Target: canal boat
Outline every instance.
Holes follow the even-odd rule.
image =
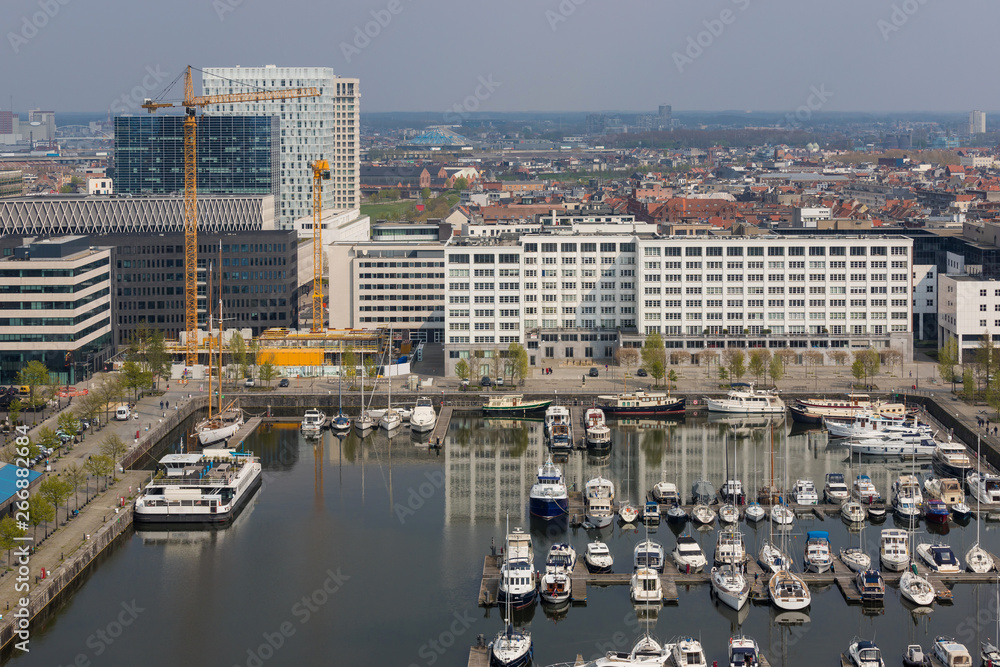
[[[706,397],[705,401],[709,412],[716,412],[744,414],[783,414],[786,408],[785,404],[775,392],[764,390],[755,390],[752,383],[731,383],[730,389],[725,398],[716,398]]]
[[[437,421],[437,415],[434,409],[433,402],[428,397],[419,397],[416,402],[409,421],[411,431],[420,433],[433,431]]]
[[[672,553],[672,557],[675,564],[680,572],[691,573],[701,572],[707,564],[707,559],[697,541],[689,535],[678,536],[676,545]]]
[[[661,416],[677,414],[683,414],[685,410],[686,398],[675,399],[664,393],[649,393],[641,391],[636,392],[597,396],[597,399],[601,408],[605,414],[613,418],[632,416]]]
[[[953,477],[960,480],[964,480],[972,469],[972,463],[963,445],[950,441],[937,443],[932,460],[934,468],[943,476]]]
[[[818,495],[814,484],[812,480],[802,479],[804,480],[797,480],[793,491],[795,502],[800,505],[814,505],[818,504]]]
[[[707,667],[706,659],[700,641],[692,638],[683,638],[674,643],[669,645],[670,649],[670,659],[672,664],[676,667]]]
[[[634,571],[643,568],[650,568],[657,572],[662,573],[664,569],[664,549],[662,545],[657,542],[647,539],[635,546],[633,557]]]
[[[533,516],[548,520],[560,517],[568,513],[568,492],[560,468],[554,464],[550,456],[544,464],[538,468],[537,480],[529,492],[529,513]]]
[[[951,638],[940,636],[935,639],[930,654],[931,660],[931,664],[937,667],[972,667],[972,659],[965,645],[958,642]]]
[[[953,551],[948,545],[940,543],[930,544],[925,543],[917,546],[915,550],[917,555],[927,566],[933,573],[946,574],[957,573],[962,571],[961,563]]]
[[[903,667],[930,667],[931,663],[930,658],[923,650],[921,645],[917,644],[911,644],[907,646],[902,658]]]
[[[541,400],[525,401],[523,395],[517,394],[489,395],[482,406],[483,414],[490,416],[524,416],[544,412],[551,404],[553,400]]]
[[[873,642],[866,640],[857,640],[850,645],[847,651],[844,655],[848,664],[852,667],[886,667],[879,648]]]
[[[898,572],[906,569],[910,562],[910,557],[907,532],[899,529],[886,529],[881,532],[879,557],[882,565],[885,569]]]
[[[658,572],[652,568],[646,567],[639,567],[634,572],[631,578],[630,585],[630,589],[631,598],[634,603],[651,603],[662,604],[663,598],[663,591]]]
[[[745,636],[732,636],[729,641],[728,663],[729,667],[761,667],[761,653],[757,642],[752,638]]]
[[[856,573],[855,582],[863,602],[880,602],[884,600],[885,586],[884,579],[878,569],[868,569]]]
[[[615,488],[612,482],[602,477],[598,477],[588,481],[585,486],[586,517],[595,527],[602,528],[610,525],[614,517],[613,505],[615,494]]]
[[[829,533],[825,531],[808,531],[806,543],[804,550],[804,557],[803,564],[805,572],[813,572],[821,574],[830,570],[832,565],[832,556],[830,546]]]
[[[306,410],[301,421],[300,428],[304,434],[311,435],[319,434],[327,424],[327,415],[318,409],[312,408]]]
[[[613,566],[613,557],[607,545],[598,539],[588,544],[584,558],[586,566],[589,572],[594,573],[611,573]]]
[[[262,467],[259,458],[230,449],[204,449],[198,461],[189,461],[184,474],[152,478],[135,502],[134,517],[137,523],[198,523],[225,524],[233,519],[262,483]]]
[[[731,565],[727,565],[720,567],[713,567],[711,575],[711,589],[717,600],[729,607],[738,611],[745,605],[749,597],[751,587],[747,577],[741,571],[738,567]]]
[[[845,478],[843,473],[835,472],[825,474],[824,497],[827,503],[839,503],[849,498],[850,492],[845,482]]]

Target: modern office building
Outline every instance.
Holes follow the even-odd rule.
[[[112,248],[92,247],[89,239],[80,235],[41,240],[16,248],[13,256],[0,258],[0,383],[13,384],[18,373],[29,361],[40,360],[64,383],[74,383],[112,354]]]
[[[24,194],[23,175],[21,170],[5,170],[0,172],[0,198],[20,197]]]
[[[203,115],[198,118],[197,143],[197,186],[199,195],[278,195],[280,136],[278,118],[271,116],[229,116]],[[166,195],[184,192],[184,117],[179,115],[141,115],[137,116],[119,116],[114,119],[114,180],[116,193],[132,195]]]
[[[986,112],[975,110],[969,113],[969,135],[982,134],[986,133]]]
[[[982,336],[988,335],[996,342],[1000,341],[1000,281],[962,272],[954,275],[940,274],[938,278],[938,345],[942,347],[949,337],[957,339],[962,363],[972,362]]]
[[[296,219],[311,215],[312,197],[312,162],[324,158],[331,163],[331,180],[322,182],[324,208],[353,209],[360,205],[359,184],[360,162],[359,114],[360,104],[359,80],[336,76],[332,68],[316,67],[280,67],[269,65],[265,67],[238,67],[204,68],[202,87],[205,95],[244,93],[250,90],[270,90],[304,87],[320,88],[320,97],[218,105],[212,107],[212,115],[249,116],[268,115],[280,118],[281,149],[279,165],[280,178],[277,221],[279,228],[292,228]]]

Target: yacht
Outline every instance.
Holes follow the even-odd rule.
[[[687,513],[679,503],[673,505],[667,509],[666,514],[668,522],[677,523],[682,523],[688,520],[688,516]]]
[[[371,430],[377,426],[378,422],[375,418],[369,411],[365,410],[354,421],[354,427],[359,433],[363,434]]]
[[[233,520],[262,482],[262,467],[259,458],[229,449],[205,449],[198,455],[186,455],[181,474],[170,474],[171,468],[167,467],[168,475],[151,479],[135,502],[134,518],[137,523],[202,523],[223,524]],[[173,455],[168,455],[165,467],[179,462],[170,460]]]
[[[710,505],[716,503],[718,500],[714,485],[707,480],[696,480],[692,485],[692,500],[693,504],[705,504]]]
[[[825,418],[823,423],[832,438],[857,438],[875,435],[887,435],[907,441],[917,441],[927,438],[933,438],[934,432],[929,426],[917,423],[916,419],[909,425],[902,423],[900,419],[885,416],[867,411],[861,411],[853,419],[845,420]]]
[[[858,501],[849,500],[849,501],[842,503],[840,511],[842,518],[849,523],[863,523],[866,517],[866,514],[863,506]]]
[[[893,483],[892,488],[893,495],[892,502],[894,512],[902,519],[908,521],[914,521],[920,518],[923,499],[920,489],[920,485],[915,475],[909,474],[900,474]]]
[[[881,532],[880,545],[880,561],[885,569],[898,572],[907,569],[910,559],[907,535],[907,531],[896,529],[886,529]]]
[[[855,582],[863,602],[880,602],[884,600],[885,586],[884,579],[878,569],[867,569],[856,573]]]
[[[429,432],[433,430],[437,422],[437,416],[431,399],[424,397],[417,398],[417,400],[409,420],[411,432]]]
[[[952,478],[942,478],[930,477],[924,481],[924,491],[928,497],[944,501],[948,506],[964,503],[966,499],[962,486],[959,480]]]
[[[917,555],[928,567],[932,572],[941,574],[962,572],[962,568],[959,560],[950,547],[945,544],[928,544],[924,543],[917,546],[915,550]]]
[[[521,527],[516,527],[511,531],[509,531],[506,537],[507,548],[505,558],[506,561],[512,561],[522,560],[533,561],[534,558],[532,540],[529,534],[525,533]]]
[[[829,571],[832,565],[832,558],[830,546],[829,533],[825,531],[808,531],[804,554],[804,571],[808,572],[823,573]]]
[[[514,629],[510,623],[505,623],[505,629],[498,633],[490,645],[490,667],[525,667],[531,664],[533,655],[533,648],[530,634],[526,631]]]
[[[399,411],[394,408],[387,408],[379,420],[379,426],[389,432],[393,431],[402,425],[402,416]]]
[[[660,518],[659,504],[654,501],[647,501],[644,508],[643,515],[643,522],[650,524],[659,524]]]
[[[796,503],[800,505],[816,505],[818,502],[818,495],[816,491],[815,486],[812,480],[797,480],[793,492]]]
[[[746,497],[741,479],[728,479],[723,485],[720,490],[720,495],[725,502],[737,505],[743,505],[746,501]]]
[[[602,528],[611,524],[614,516],[613,504],[615,493],[615,488],[612,482],[602,477],[597,477],[587,482],[585,486],[586,517],[595,527]]]
[[[568,451],[573,449],[573,439],[571,425],[568,423],[554,423],[551,428],[551,435],[549,439],[549,447],[554,451],[562,450],[563,451]]]
[[[321,432],[326,425],[327,421],[327,416],[321,411],[317,409],[308,409],[304,414],[300,427],[303,432],[313,434]]]
[[[933,455],[933,467],[944,476],[953,477],[963,481],[972,469],[972,464],[964,446],[954,442],[938,442]]]
[[[758,502],[750,502],[744,511],[744,515],[747,520],[756,523],[763,520],[767,515],[766,511],[763,508]]]
[[[967,569],[972,572],[979,573],[987,573],[994,569],[995,565],[994,561],[991,555],[981,547],[977,543],[966,552],[965,559]]]
[[[860,474],[854,479],[852,497],[864,504],[870,504],[881,501],[881,497],[870,477],[865,474]]]
[[[943,501],[935,499],[931,499],[926,502],[924,506],[924,514],[927,521],[933,523],[947,523],[949,518],[949,510]]]
[[[607,545],[599,540],[596,540],[588,544],[585,554],[585,563],[587,568],[590,573],[611,573],[613,566],[613,557]]]
[[[634,549],[634,569],[649,568],[662,573],[664,568],[664,550],[661,544],[648,539],[636,545]]]
[[[758,554],[758,563],[765,572],[776,573],[789,567],[790,563],[788,557],[783,553],[778,545],[770,541],[765,540],[762,544]]]
[[[754,390],[752,383],[732,383],[726,397],[721,399],[707,398],[705,400],[709,412],[718,412],[748,414],[783,414],[785,410],[785,405],[775,392],[760,390]]]
[[[350,430],[351,426],[351,422],[350,418],[342,413],[338,413],[338,415],[329,421],[330,428],[334,431],[342,434],[343,433]]]
[[[737,523],[740,519],[739,509],[734,504],[727,503],[719,508],[718,513],[720,522],[732,524]]]
[[[930,667],[931,664],[929,656],[923,652],[922,646],[918,644],[911,644],[906,647],[902,660],[904,667]]]
[[[679,504],[681,499],[676,486],[674,483],[667,481],[667,474],[664,469],[661,473],[661,481],[656,483],[653,487],[652,492],[652,498],[661,504],[670,505]]]
[[[664,393],[648,393],[640,391],[631,393],[624,393],[613,395],[597,396],[598,400],[605,414],[612,417],[635,416],[654,416],[680,414],[685,412],[686,398],[675,399]]]
[[[680,667],[708,667],[702,647],[699,641],[692,638],[683,638],[670,646],[670,654],[673,665]]]
[[[811,593],[803,580],[788,569],[783,569],[770,577],[768,584],[769,596],[773,604],[781,610],[790,611],[803,610],[811,604]]]
[[[966,482],[973,497],[982,503],[1000,503],[1000,476],[994,475],[988,473],[970,472],[966,478]]]
[[[661,645],[647,635],[640,638],[630,652],[608,652],[605,656],[591,662],[586,663],[583,667],[663,667],[669,658],[669,648]]]
[[[600,408],[588,408],[584,414],[584,423],[585,433],[588,449],[597,450],[605,450],[611,446],[611,434],[610,429],[607,425],[604,413]]]
[[[740,531],[734,529],[720,530],[717,537],[713,563],[717,566],[728,564],[738,566],[742,566],[747,559],[747,555],[744,542],[743,535]]]
[[[606,426],[606,418],[604,412],[599,408],[593,407],[585,410],[583,420],[584,418],[584,427],[589,428],[599,426]]]
[[[794,521],[794,513],[789,508],[784,505],[774,505],[771,510],[771,521],[777,525],[791,525]]]
[[[564,406],[558,405],[551,405],[545,410],[544,423],[545,436],[551,439],[553,436],[553,427],[556,425],[565,425],[569,423],[570,419],[570,410]]]
[[[618,511],[623,523],[626,524],[631,524],[637,521],[641,513],[639,509],[634,506],[627,500],[621,503]]]
[[[538,470],[536,483],[532,486],[529,495],[529,511],[531,515],[545,519],[552,519],[568,514],[568,493],[559,467],[549,458]]]
[[[884,503],[880,501],[876,501],[867,506],[867,510],[868,518],[874,523],[884,521],[886,514],[886,507]]]
[[[851,419],[858,413],[871,410],[873,404],[868,394],[852,394],[845,400],[820,398],[810,399],[798,399],[791,409],[794,420],[810,423],[822,423],[824,417],[833,417]]]
[[[938,444],[935,440],[929,437],[924,437],[918,440],[908,441],[889,434],[885,434],[851,439],[848,443],[852,453],[874,456],[885,456],[923,458],[932,458]]]
[[[571,596],[572,584],[571,579],[565,572],[547,571],[542,576],[539,588],[539,594],[543,603],[552,604],[561,604],[570,600]]]
[[[699,544],[693,537],[682,535],[677,538],[677,543],[672,553],[673,560],[679,571],[687,573],[694,573],[701,572],[707,564],[707,560]]]
[[[226,441],[231,438],[237,433],[244,422],[243,412],[240,408],[236,407],[234,402],[217,414],[199,422],[194,428],[197,435],[199,444],[204,447]]]
[[[953,639],[939,636],[935,640],[932,646],[930,655],[931,659],[931,664],[937,667],[971,667],[972,663],[972,659],[965,645],[957,642]]]
[[[740,568],[730,565],[719,567],[713,567],[711,581],[712,591],[718,600],[729,607],[738,611],[745,605],[749,597],[751,586],[746,576],[741,572]]]
[[[826,474],[824,489],[824,497],[826,502],[831,503],[839,503],[849,498],[850,492],[845,482],[844,473],[834,472]]]
[[[910,569],[906,569],[901,576],[899,583],[900,592],[903,597],[918,606],[929,606],[933,603],[935,596],[935,592],[933,587],[927,580],[915,573]]]
[[[852,667],[885,667],[880,650],[873,642],[865,640],[859,640],[852,643],[849,647],[845,655],[848,663]]]
[[[871,568],[871,557],[859,547],[850,547],[841,550],[840,555],[841,560],[854,572],[862,572]]]
[[[551,405],[552,400],[525,401],[522,394],[503,394],[501,395],[488,396],[486,401],[482,406],[483,413],[488,416],[526,416],[544,411]]]
[[[758,645],[756,641],[749,637],[743,636],[732,636],[729,641],[729,648],[728,663],[729,667],[761,667],[761,653]]]
[[[529,590],[534,591],[534,576],[532,562],[531,538],[519,529],[509,531],[509,516],[506,540],[506,561],[501,568],[501,581],[498,598],[502,597],[505,605],[505,628],[494,638],[489,647],[490,667],[525,667],[531,663],[533,655],[533,647],[530,634],[525,631],[514,630],[511,620],[514,597]],[[530,602],[523,604],[528,607],[533,601],[533,595]]]
[[[708,504],[696,504],[692,509],[691,518],[697,523],[703,525],[711,525],[715,520],[715,512]]]
[[[577,559],[577,553],[570,545],[563,543],[558,543],[551,546],[545,562],[545,572],[554,572],[570,574],[574,571]]]
[[[634,571],[630,582],[631,594],[631,598],[634,603],[651,603],[662,604],[663,598],[663,590],[658,572],[652,568],[640,567]]]
[[[500,582],[498,592],[498,602],[501,606],[508,605],[515,610],[525,609],[534,604],[537,596],[535,568],[530,560],[517,559],[512,560],[509,554],[507,559],[500,567]]]

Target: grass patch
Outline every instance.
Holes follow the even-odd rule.
[[[401,201],[383,203],[369,204],[363,204],[360,206],[361,214],[370,216],[373,221],[381,219],[390,220],[403,220],[412,219],[416,214],[415,202],[408,200],[399,200]]]

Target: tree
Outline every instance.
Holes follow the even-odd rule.
[[[364,372],[366,377],[374,379],[377,374],[377,364],[373,356],[370,355],[365,357],[363,361]]]
[[[455,367],[455,373],[461,380],[465,381],[469,379],[469,365],[465,359],[459,359]]]
[[[468,189],[469,185],[468,180],[464,177],[460,177],[454,180],[453,187],[455,190],[462,191]]]
[[[47,476],[41,483],[38,488],[38,493],[48,502],[56,508],[72,494],[72,490],[69,484],[64,480],[59,477],[51,476]],[[58,510],[56,510],[56,519],[58,522]]]
[[[158,387],[159,380],[165,377],[169,377],[170,370],[172,362],[172,358],[165,345],[165,336],[163,330],[155,329],[152,333],[148,340],[146,348],[146,359],[147,369],[152,375],[155,381],[155,386]]]
[[[678,351],[672,351],[669,355],[670,365],[677,365],[681,364],[691,356],[688,352],[682,351],[676,350]]]
[[[67,411],[59,414],[57,421],[58,428],[68,435],[76,437],[75,436],[79,435],[81,428],[81,423],[73,413]]]
[[[898,364],[902,363],[904,355],[900,350],[889,348],[882,351],[882,358],[888,367],[890,374],[894,373],[894,367]]]
[[[8,568],[10,565],[10,551],[19,544],[18,538],[23,537],[27,530],[20,528],[18,524],[12,516],[8,515],[0,519],[0,549],[7,550],[7,558]]]
[[[528,371],[528,356],[527,351],[523,346],[516,342],[512,342],[509,346],[507,352],[506,362],[511,381],[514,386],[527,377]]]
[[[862,374],[865,384],[868,384],[870,379],[874,378],[878,374],[881,365],[879,353],[875,350],[870,348],[865,350],[858,350],[854,352],[855,364],[860,361],[862,366]],[[858,378],[854,370],[854,365],[852,365],[852,373]]]
[[[37,360],[33,360],[17,373],[17,384],[21,385],[25,385],[29,387],[29,395],[28,404],[32,409],[39,405],[39,397],[36,392],[37,388],[45,385],[49,382],[50,372],[46,365],[42,362]]]
[[[354,348],[349,348],[342,354],[341,361],[341,367],[343,370],[345,375],[350,382],[353,382],[357,375],[357,357],[353,349]],[[261,370],[261,376],[263,380],[263,364]],[[270,359],[273,361],[273,354]]]
[[[980,382],[980,391],[984,391],[992,383],[993,379],[997,374],[997,368],[1000,363],[1000,356],[996,347],[993,342],[990,332],[987,330],[980,335],[979,343],[975,352],[974,361],[975,370]]]
[[[120,376],[121,381],[121,385],[126,391],[130,392],[137,401],[140,390],[148,387],[150,383],[151,375],[143,370],[141,365],[137,361],[127,360],[122,365]]]
[[[480,368],[482,364],[483,354],[484,354],[482,350],[472,350],[469,355],[468,364],[470,376],[475,384],[478,384],[481,372]]]
[[[248,346],[248,356],[249,370],[248,377],[253,378],[257,373],[259,363],[258,359],[260,352],[260,342],[256,339],[252,339]]]
[[[278,376],[278,370],[274,362],[274,353],[268,353],[259,367],[258,374],[261,381],[265,383],[269,387],[271,382]],[[352,376],[356,373],[355,369],[352,367],[347,370]]]
[[[506,365],[500,349],[495,347],[491,352],[491,356],[489,358],[489,366],[491,375],[495,379],[503,376]]]
[[[234,379],[246,376],[247,358],[247,349],[245,341],[242,335],[237,331],[232,334],[229,341],[229,349],[231,362],[229,372],[231,378]]]
[[[61,446],[61,440],[53,429],[49,426],[43,425],[38,430],[36,437],[36,441],[39,446],[46,448],[55,449]]]
[[[731,381],[737,381],[741,379],[746,372],[745,361],[745,356],[742,350],[738,348],[727,348],[722,354],[723,362],[727,369]]]
[[[798,358],[798,354],[793,350],[787,347],[779,350],[775,353],[778,356],[782,359],[782,363],[786,370],[789,365],[797,362]]]
[[[667,374],[666,378],[668,382],[668,392],[672,385],[677,383],[679,379],[679,376],[675,370],[671,369]]]
[[[86,471],[95,478],[99,477],[106,478],[114,472],[114,463],[110,457],[103,455],[96,455],[89,458],[84,465]]]
[[[973,396],[975,391],[975,383],[973,369],[967,366],[963,370],[963,393],[966,398],[970,400]]]
[[[816,375],[815,367],[822,364],[824,360],[824,354],[818,351],[810,350],[811,351],[804,352],[802,356],[805,364],[807,368],[806,373],[808,376],[808,367],[812,366],[814,370],[813,375]]]
[[[640,358],[639,349],[628,347],[619,347],[615,352],[615,357],[618,365],[624,367],[626,372],[634,366],[638,365]]]
[[[16,426],[18,422],[21,411],[22,411],[23,405],[19,398],[14,398],[8,406],[8,418],[12,426]]]
[[[431,199],[432,193],[430,189],[426,187],[421,190],[421,199],[425,202]]]
[[[664,377],[665,370],[666,352],[660,332],[655,331],[646,335],[644,344],[641,350],[641,357],[643,361],[643,366],[649,375],[653,377],[657,385],[659,380]]]
[[[74,461],[64,467],[62,475],[70,485],[75,496],[75,500],[76,508],[79,509],[79,505],[78,490],[80,486],[86,483],[87,477],[87,472]]]
[[[80,419],[86,420],[89,423],[93,423],[94,419],[103,409],[103,404],[101,398],[95,393],[91,392],[77,399],[75,410]]]
[[[948,336],[943,346],[938,351],[938,372],[943,382],[950,382],[954,392],[954,385],[960,376],[956,373],[954,366],[958,361],[958,350],[957,339],[952,336]]]
[[[761,376],[765,375],[767,371],[767,367],[770,359],[770,352],[765,348],[756,348],[751,351],[749,356],[748,371],[757,378],[758,384],[761,380]]]
[[[29,496],[28,501],[29,504],[28,509],[28,521],[33,528],[33,541],[37,532],[37,527],[43,523],[47,524],[55,519],[55,507],[38,492]]]
[[[112,463],[112,472],[117,471],[119,459],[128,451],[128,446],[122,438],[116,433],[109,433],[104,439],[100,446],[101,455],[108,457]]]
[[[841,366],[845,365],[850,355],[846,351],[840,350],[836,350],[829,353],[830,357],[836,365],[840,365]]]
[[[706,367],[706,374],[710,377],[710,369],[712,364],[717,362],[719,355],[714,349],[708,348],[699,353],[699,363],[703,363]]]
[[[851,370],[854,378],[859,381],[865,376],[865,365],[863,361],[858,357],[852,364]]]
[[[725,366],[720,364],[718,367],[718,377],[720,382],[724,383],[729,380],[729,373]]]
[[[773,356],[769,363],[769,373],[776,388],[778,383],[784,376],[784,362],[780,356]]]

